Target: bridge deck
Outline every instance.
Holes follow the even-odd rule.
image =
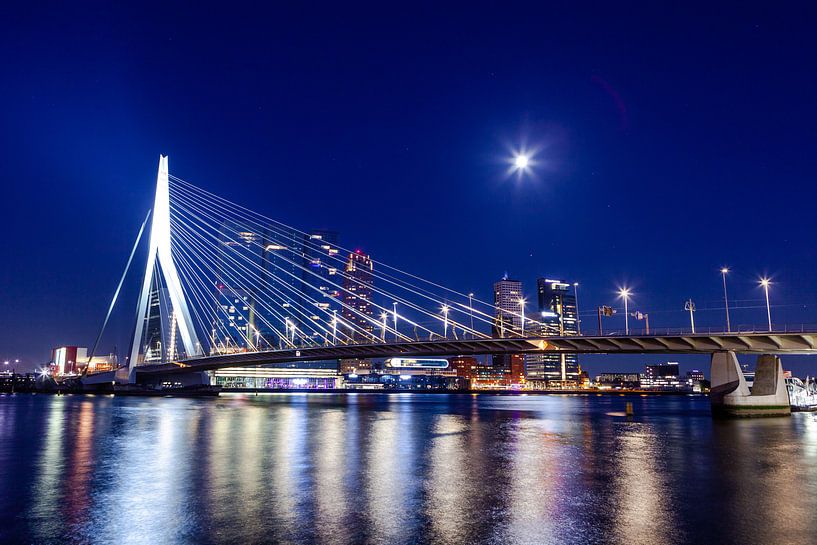
[[[172,363],[137,366],[138,373],[162,373],[189,372],[268,364],[354,358],[421,357],[467,355],[535,353],[545,351],[555,351],[585,354],[626,354],[630,353],[683,354],[708,354],[720,351],[757,354],[817,354],[817,332],[742,332],[738,333],[622,336],[587,336],[487,339],[442,340],[310,347],[195,357]]]

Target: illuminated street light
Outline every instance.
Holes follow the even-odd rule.
[[[768,325],[769,331],[772,331],[772,323],[770,311],[769,290],[770,280],[767,278],[761,278],[759,282],[764,289],[765,293],[765,298],[766,302],[767,312]]]
[[[333,345],[337,345],[337,310],[333,310],[332,330],[333,340]]]
[[[448,320],[448,316],[449,308],[447,305],[443,305],[441,309],[441,311],[444,317],[444,338],[447,339]]]
[[[729,269],[727,267],[723,267],[720,271],[722,275],[724,295],[726,315],[727,332],[731,332],[730,318],[729,313],[728,298],[726,280],[726,274],[729,273]]]
[[[524,298],[520,298],[518,302],[520,306],[521,330],[521,336],[525,337],[525,314],[524,310],[525,306],[525,302],[526,302]]]
[[[629,336],[628,307],[628,303],[629,297],[631,293],[628,288],[621,288],[619,291],[619,296],[624,299],[625,311],[625,334]]]
[[[382,324],[381,341],[385,342],[386,327],[388,315],[385,311],[381,313]]]
[[[398,303],[397,302],[393,302],[393,317],[394,323],[395,337],[395,341],[398,341],[398,330],[397,319],[398,321],[397,307]]]
[[[518,154],[514,159],[514,164],[515,168],[519,170],[523,170],[527,168],[529,164],[529,157],[524,154]]]

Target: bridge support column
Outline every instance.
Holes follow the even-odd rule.
[[[736,417],[786,416],[791,414],[788,394],[779,357],[772,355],[762,355],[758,357],[754,383],[750,393],[734,351],[713,353],[711,363],[711,387],[710,398],[713,415]]]

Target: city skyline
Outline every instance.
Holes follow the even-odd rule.
[[[790,28],[808,24],[754,11],[713,13],[721,38],[715,40],[694,12],[678,12],[647,51],[637,45],[655,36],[648,11],[630,17],[531,7],[528,19],[478,10],[458,18],[423,22],[419,15],[379,28],[363,17],[349,28],[385,47],[370,49],[324,21],[307,37],[285,30],[271,38],[260,22],[242,22],[240,34],[230,26],[215,40],[165,19],[113,8],[111,13],[88,14],[74,26],[52,23],[75,17],[56,6],[53,21],[10,11],[1,37],[5,62],[14,67],[16,85],[0,90],[10,109],[2,149],[9,189],[1,211],[12,236],[2,239],[7,307],[0,324],[0,357],[37,367],[55,346],[91,344],[152,195],[155,157],[170,153],[176,174],[302,228],[318,225],[343,232],[346,242],[386,261],[489,300],[491,283],[507,269],[515,279],[550,275],[580,282],[580,309],[585,325],[597,305],[621,306],[616,290],[625,285],[633,290],[631,309],[650,313],[651,326],[686,325],[685,300],[695,300],[697,326],[723,325],[720,267],[728,265],[733,324],[765,324],[764,294],[756,280],[769,275],[774,322],[811,323],[817,299],[810,280],[817,258],[811,247],[810,206],[815,168],[810,159],[811,119],[817,108],[810,99],[808,74],[786,69],[779,61],[807,63],[810,36]],[[229,85],[210,77],[186,58],[192,44],[230,67]],[[421,24],[437,54],[416,58],[407,39]],[[110,330],[127,332],[131,309],[113,317]],[[105,347],[126,351],[127,333]],[[55,47],[47,52],[35,45],[46,35]],[[514,169],[519,154],[530,158],[523,171]],[[135,301],[135,288],[126,285],[122,300]],[[351,60],[342,73],[334,66],[338,56]],[[446,39],[453,30],[463,34],[459,46]],[[690,29],[708,38],[688,44]],[[645,362],[633,357],[627,365],[636,370]],[[673,73],[662,70],[665,59],[673,59]],[[298,20],[309,17],[297,11],[286,14]],[[614,19],[625,39],[607,23]]]

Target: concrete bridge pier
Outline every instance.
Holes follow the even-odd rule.
[[[713,416],[743,417],[788,416],[791,412],[788,393],[785,383],[779,356],[766,354],[758,356],[753,386],[750,392],[734,351],[714,352],[711,361],[711,387],[710,398]]]

